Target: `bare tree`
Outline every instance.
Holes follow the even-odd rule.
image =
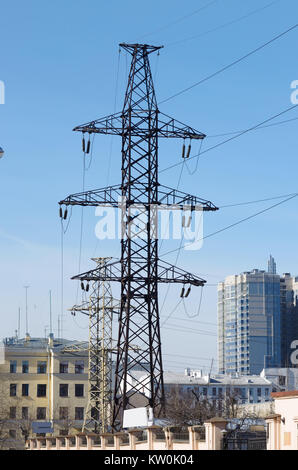
[[[60,407],[58,406],[54,408],[53,413],[53,420],[54,424],[58,427],[60,435],[67,435],[71,434],[72,431],[77,428],[77,424],[78,424],[76,420],[70,418],[69,413],[69,407]],[[82,429],[78,429],[76,430],[80,430]]]
[[[7,448],[9,440],[9,428],[8,424],[9,416],[6,410],[2,409],[1,404],[0,405],[0,450],[3,450]]]
[[[10,397],[9,388],[9,384],[1,380],[0,385],[0,450],[9,449],[25,449],[25,444],[32,432],[32,427],[33,415],[30,407],[23,408],[24,401],[23,403],[20,397]],[[23,413],[26,408],[27,412]]]
[[[0,384],[0,449],[5,450],[19,447],[17,441],[17,425],[15,417],[11,413],[12,409],[12,405],[17,409],[15,402],[12,402],[8,396],[7,389],[2,381]]]
[[[207,420],[215,416],[217,412],[217,404],[212,400],[201,394],[197,394],[194,390],[184,393],[176,389],[172,389],[166,397],[166,417],[173,425],[177,426],[198,425],[202,425]]]
[[[241,405],[242,398],[237,390],[231,390],[224,394],[214,397],[207,396],[192,390],[184,392],[177,387],[171,389],[166,398],[166,418],[174,425],[180,426],[191,425],[203,425],[204,422],[214,417],[222,417],[228,420],[240,417],[247,419],[257,419],[256,414],[244,409]]]

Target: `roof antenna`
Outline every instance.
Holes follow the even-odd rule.
[[[50,334],[52,334],[53,333],[52,328],[52,293],[50,289],[49,294],[49,305],[50,321]]]
[[[21,310],[19,306],[18,311],[18,336],[17,334],[18,338],[19,340],[20,338],[20,324]]]
[[[28,285],[24,286],[24,287],[26,291],[26,332],[26,336],[29,333],[28,328],[28,289],[30,286],[31,285]]]

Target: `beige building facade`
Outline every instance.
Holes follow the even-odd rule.
[[[32,435],[32,421],[51,421],[56,435],[68,434],[73,430],[78,430],[82,428],[83,420],[88,398],[88,350],[86,344],[84,349],[80,343],[51,338],[46,339],[40,338],[32,338],[28,336],[24,339],[20,340],[13,338],[5,340],[2,347],[2,360],[0,366],[0,388],[1,392],[0,405],[0,413],[6,422],[5,429],[8,447],[20,446],[27,434]]]
[[[270,415],[266,418],[268,428],[267,446],[267,450],[298,450],[298,390],[295,391],[281,392],[271,394],[274,400],[274,406],[275,410],[274,414]]]

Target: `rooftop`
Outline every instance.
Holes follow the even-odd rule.
[[[187,375],[180,373],[168,372],[164,372],[164,384],[181,384],[186,385],[191,384],[204,385],[211,384],[239,386],[256,385],[268,385],[272,383],[264,378],[258,375],[244,376],[235,376],[220,374],[210,375],[212,376],[206,375],[199,376],[193,375]]]
[[[8,349],[12,351],[18,351],[23,349],[46,350],[49,344],[49,338],[33,338],[29,336],[23,338],[18,338],[14,337],[8,338],[4,338],[1,346]],[[57,351],[67,346],[74,345],[78,346],[86,343],[74,340],[70,340],[59,338],[53,338],[53,343],[52,348]]]
[[[294,390],[292,391],[276,392],[271,394],[272,398],[276,399],[281,398],[289,398],[298,397],[298,390]]]

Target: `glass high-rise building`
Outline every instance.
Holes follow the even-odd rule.
[[[296,367],[298,366],[291,363],[291,355],[292,351],[291,346],[292,342],[298,340],[298,277],[292,277],[290,273],[286,273],[280,278],[281,286],[281,367]]]
[[[237,373],[245,375],[259,374],[264,367],[278,367],[281,363],[281,300],[280,275],[255,269],[253,271],[227,277],[224,282],[219,283],[218,288],[218,350],[219,372],[230,374]]]
[[[276,274],[276,264],[274,259],[271,254],[268,262],[268,273],[272,274]]]

